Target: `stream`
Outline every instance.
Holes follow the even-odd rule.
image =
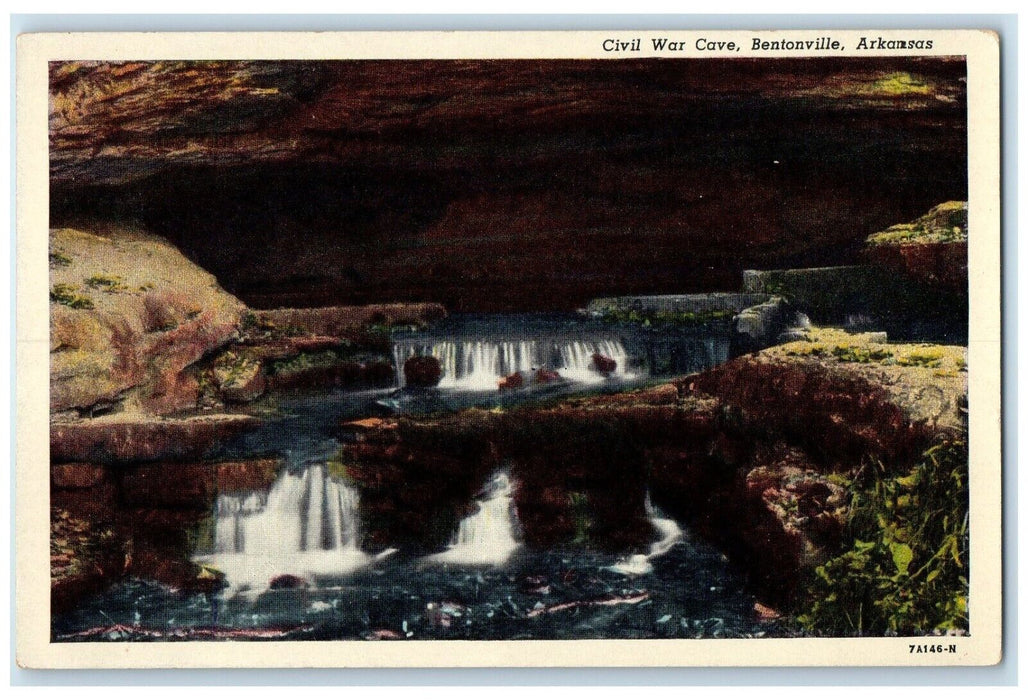
[[[655,333],[614,327],[579,317],[542,314],[516,317],[467,317],[450,319],[428,332],[396,334],[394,352],[398,361],[417,353],[439,357],[444,373],[439,389],[411,391],[402,386],[374,391],[307,392],[276,397],[276,414],[257,430],[221,446],[211,459],[234,459],[271,454],[282,455],[285,465],[268,491],[218,494],[207,540],[194,554],[194,561],[224,574],[226,586],[215,594],[180,592],[151,581],[127,580],[84,600],[74,611],[53,618],[54,641],[201,639],[540,639],[757,637],[782,633],[775,622],[760,621],[754,612],[754,599],[721,553],[663,514],[647,497],[647,514],[656,536],[646,551],[619,556],[570,545],[536,551],[521,544],[512,476],[502,469],[489,477],[443,551],[416,556],[389,548],[373,553],[360,550],[360,492],[332,473],[327,463],[339,452],[338,426],[344,420],[385,413],[454,410],[473,405],[507,406],[553,396],[619,390],[715,365],[727,359],[727,334],[722,327]],[[516,371],[531,372],[541,367],[558,372],[561,381],[507,392],[497,391],[496,381]],[[601,374],[589,367],[594,353],[614,359],[618,369]]]

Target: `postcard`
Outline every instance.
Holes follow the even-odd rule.
[[[31,668],[989,665],[1001,660],[999,38],[986,31],[645,31],[597,32],[461,32],[30,34],[18,38],[17,662]]]

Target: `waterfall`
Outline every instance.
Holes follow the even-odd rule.
[[[267,493],[220,494],[215,505],[214,542],[213,553],[196,557],[196,561],[224,572],[230,593],[247,590],[258,593],[268,588],[272,578],[283,575],[295,576],[311,585],[315,576],[343,575],[367,563],[371,559],[359,550],[358,492],[331,477],[324,464],[311,464],[297,473],[284,472]]]
[[[555,370],[565,379],[577,382],[595,383],[604,381],[605,377],[593,369],[593,354],[599,354],[611,358],[618,364],[614,374],[619,378],[629,378],[627,369],[628,355],[620,339],[534,339],[530,340],[442,340],[435,342],[411,340],[399,342],[392,348],[400,386],[404,386],[403,363],[414,355],[432,356],[439,360],[442,373],[439,387],[472,390],[496,390],[500,380],[517,372],[529,375],[534,369],[545,368]]]
[[[615,571],[623,574],[637,576],[648,574],[653,571],[652,560],[664,555],[683,538],[682,530],[675,521],[667,518],[661,517],[652,505],[648,491],[645,502],[646,512],[649,520],[659,535],[659,539],[652,543],[647,554],[635,554],[621,560],[610,568]]]
[[[504,563],[519,546],[515,536],[516,522],[513,499],[513,484],[507,475],[501,473],[496,476],[485,489],[485,496],[477,502],[478,511],[462,520],[446,551],[430,557],[430,561],[468,565],[499,565]]]

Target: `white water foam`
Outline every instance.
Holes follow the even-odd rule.
[[[683,539],[683,533],[677,522],[671,519],[660,517],[652,505],[648,493],[646,499],[646,510],[649,520],[659,534],[659,539],[651,545],[648,554],[636,554],[623,559],[609,568],[614,571],[627,575],[636,576],[646,575],[653,571],[652,561],[670,551],[672,547]]]
[[[515,535],[516,519],[513,498],[514,487],[508,476],[501,473],[494,478],[487,488],[487,495],[478,502],[478,511],[462,520],[447,550],[439,554],[429,557],[429,561],[462,565],[503,565],[520,545]]]
[[[346,575],[369,564],[374,558],[359,549],[358,492],[330,477],[324,464],[312,464],[297,474],[283,473],[267,494],[219,495],[216,506],[214,553],[196,557],[197,562],[224,572],[228,586],[226,598],[245,591],[255,595],[268,589],[272,580],[278,576],[291,575],[303,580],[305,585],[313,585],[315,577]]]
[[[632,378],[627,369],[628,355],[620,339],[597,339],[572,341],[538,340],[505,341],[479,340],[457,341],[448,340],[427,344],[412,342],[397,343],[394,347],[394,358],[400,383],[403,387],[403,364],[414,355],[432,356],[439,360],[442,373],[439,387],[476,391],[497,390],[500,380],[517,372],[525,373],[530,380],[533,370],[544,368],[555,370],[566,380],[583,383],[601,383],[607,378],[593,368],[593,354],[601,354],[618,363],[613,376],[623,379]]]

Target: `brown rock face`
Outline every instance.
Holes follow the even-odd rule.
[[[405,361],[403,368],[405,381],[408,386],[419,387],[434,387],[438,384],[442,375],[442,371],[438,358],[427,356],[414,356]]]
[[[966,306],[968,291],[968,204],[962,200],[941,203],[910,223],[898,224],[869,237],[866,255],[871,262],[934,289],[952,294]]]
[[[105,468],[99,465],[84,463],[66,463],[51,465],[51,488],[70,489],[79,489],[90,488],[99,484],[105,477]]]
[[[737,288],[739,270],[856,263],[864,236],[918,215],[940,200],[966,198],[965,63],[947,58],[850,59],[555,61],[412,61],[52,63],[50,139],[53,221],[132,219],[165,236],[247,303],[260,307],[435,301],[453,310],[571,309],[594,297],[613,294],[685,292]]]
[[[941,288],[949,292],[966,297],[968,293],[968,257],[967,242],[952,242],[948,243],[909,243],[900,245],[878,246],[868,249],[867,255],[871,262],[935,288]]]
[[[199,390],[196,379],[186,370],[208,353],[235,338],[243,305],[219,287],[213,277],[189,261],[165,241],[137,231],[116,228],[91,232],[69,229],[52,230],[50,236],[51,267],[50,411],[76,410],[91,412],[120,404],[127,408],[159,415],[196,407]]]
[[[94,461],[106,463],[141,462],[174,459],[200,459],[211,447],[259,424],[259,419],[241,415],[213,415],[177,420],[119,414],[114,416],[67,423],[52,422],[50,432],[50,446],[51,458],[54,462],[77,461]]]

